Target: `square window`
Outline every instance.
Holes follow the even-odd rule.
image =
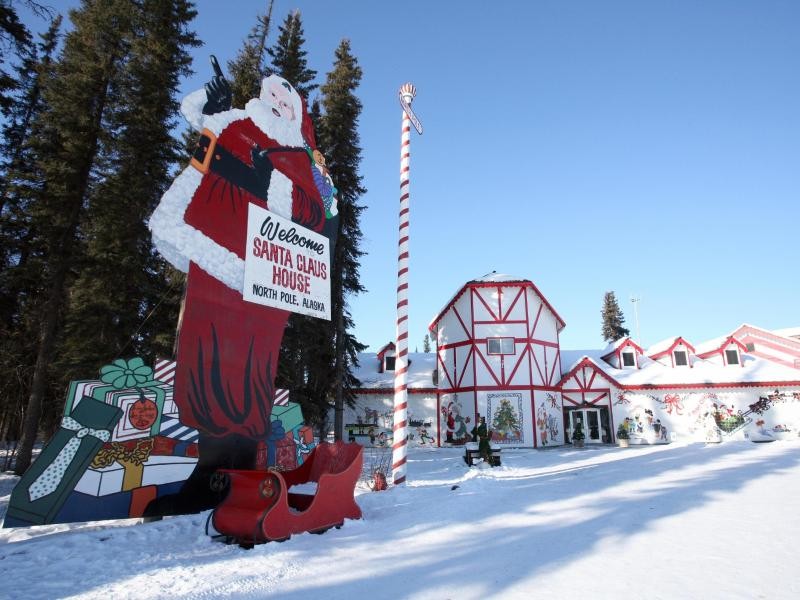
[[[725,352],[726,360],[728,364],[737,365],[739,364],[739,359],[737,350],[726,350]]]
[[[635,358],[633,352],[622,352],[622,360],[623,366],[627,367],[631,367],[635,366]]]
[[[686,351],[674,351],[674,358],[676,366],[688,366],[688,359]]]
[[[391,356],[387,356],[386,358],[385,356],[385,368],[387,371],[391,371],[395,370],[395,363],[396,357]]]
[[[504,355],[515,354],[515,349],[514,338],[507,337],[509,338],[487,338],[487,350],[489,355]]]

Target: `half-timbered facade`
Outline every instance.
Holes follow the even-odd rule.
[[[409,387],[410,443],[438,446],[460,445],[471,439],[472,427],[481,416],[485,417],[494,443],[511,447],[540,448],[568,443],[579,423],[588,444],[615,443],[620,426],[626,430],[634,444],[715,439],[797,437],[800,430],[800,340],[745,324],[727,335],[696,345],[681,336],[669,338],[644,349],[629,337],[617,341],[600,350],[561,350],[558,338],[566,323],[532,281],[494,273],[464,284],[432,321],[429,328],[436,342],[436,353],[410,354]],[[357,422],[391,424],[394,344],[389,343],[376,354],[362,354],[356,375],[362,382],[355,408],[350,410],[347,418]]]
[[[485,416],[495,443],[523,447],[532,447],[563,442],[563,428],[556,426],[561,400],[558,384],[561,372],[558,335],[566,324],[532,282],[494,273],[464,285],[433,320],[429,328],[437,341],[437,367],[438,373],[441,443],[460,444],[468,439],[471,425],[479,415]]]

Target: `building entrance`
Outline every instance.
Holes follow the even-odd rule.
[[[564,420],[568,423],[567,434],[571,443],[572,432],[576,429],[578,423],[580,423],[585,437],[585,444],[591,444],[610,443],[608,409],[601,407],[590,407],[586,408],[576,408],[567,410],[567,419]]]

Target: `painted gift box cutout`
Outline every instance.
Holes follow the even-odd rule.
[[[15,489],[11,501],[5,525],[9,527],[59,522],[140,517],[157,499],[177,495],[198,464],[200,432],[183,424],[172,400],[172,388],[169,383],[152,379],[153,375],[141,361],[134,359],[130,361],[115,361],[115,366],[124,370],[131,364],[149,376],[131,383],[145,386],[119,389],[101,380],[76,381],[69,385],[62,427]],[[272,418],[281,434],[270,462],[265,462],[263,467],[296,468],[314,447],[310,428],[304,424],[299,405],[288,401],[288,391],[278,390],[282,406]],[[98,415],[113,415],[105,429],[96,429]],[[162,375],[174,372],[174,361],[160,361]],[[285,432],[279,417],[283,417],[293,428]],[[118,386],[132,382],[116,377]],[[68,461],[58,448],[69,449]],[[85,438],[95,441],[90,446],[83,442]],[[164,397],[163,405],[156,401],[158,397]],[[164,394],[153,393],[156,388]]]

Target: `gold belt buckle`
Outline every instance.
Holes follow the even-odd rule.
[[[213,132],[206,128],[201,131],[201,136],[196,149],[190,161],[190,165],[195,168],[203,174],[206,174],[209,170],[210,165],[214,152],[217,141],[217,137]]]

